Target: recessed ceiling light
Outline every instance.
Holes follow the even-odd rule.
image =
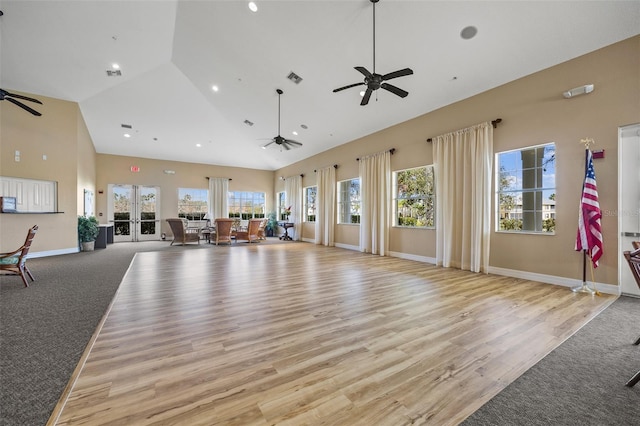
[[[120,69],[120,65],[116,63],[113,63],[112,66],[112,68],[118,70],[116,69]]]
[[[298,132],[297,131],[293,131],[292,134],[297,136],[298,134]]]
[[[362,97],[365,95],[365,91],[361,91],[360,94],[361,98]]]
[[[217,85],[213,85],[212,88],[212,89],[214,92],[218,92],[219,90],[218,86]]]
[[[199,142],[198,144],[197,142],[196,147],[200,148],[202,146]]]
[[[461,31],[460,35],[463,39],[467,40],[472,38],[475,37],[478,31],[476,27],[472,26],[467,26]]]
[[[123,136],[126,138],[132,137],[131,136],[131,135],[127,133],[126,132]]]
[[[248,3],[248,5],[249,9],[253,12],[257,12],[258,8],[256,3],[252,1]]]

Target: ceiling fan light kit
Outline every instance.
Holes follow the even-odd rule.
[[[277,89],[276,91],[278,95],[278,135],[265,145],[261,148],[265,149],[274,143],[281,148],[288,150],[302,146],[302,143],[294,140],[284,138],[280,134],[280,98],[283,93],[282,89]]]
[[[389,73],[383,75],[376,73],[375,48],[375,5],[380,0],[370,0],[373,5],[373,72],[369,72],[366,68],[359,66],[353,67],[365,77],[363,82],[348,85],[333,90],[334,93],[347,89],[363,85],[367,87],[360,104],[362,106],[367,105],[373,92],[381,88],[386,90],[402,98],[407,96],[408,92],[386,82],[388,80],[414,74],[410,68],[406,68]]]

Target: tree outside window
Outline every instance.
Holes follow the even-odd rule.
[[[360,194],[360,178],[338,182],[338,223],[343,224],[360,224],[360,211],[361,207]]]
[[[395,173],[395,224],[398,226],[432,228],[435,226],[435,198],[434,175],[433,165],[399,171]]]
[[[285,210],[286,210],[288,206],[286,204],[286,193],[284,192],[279,192],[278,195],[278,216],[280,221],[284,221],[288,220],[288,216],[285,214]]]
[[[254,218],[265,218],[265,193],[261,192],[237,191],[230,191],[228,201],[230,218],[238,218],[242,220],[248,220]]]
[[[497,225],[497,231],[555,233],[555,211],[556,201],[555,178],[555,143],[542,145],[496,154],[497,170],[497,186],[498,190]]]
[[[208,189],[180,188],[178,190],[178,217],[187,219],[188,220],[203,220],[204,216],[208,211]]]
[[[313,187],[308,187],[304,189],[305,197],[305,207],[304,205],[305,216],[304,220],[308,222],[316,222],[316,208],[317,190],[317,186],[311,186]]]

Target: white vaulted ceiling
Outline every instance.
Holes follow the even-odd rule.
[[[359,87],[332,94],[335,88],[364,80],[353,66],[363,66],[372,71],[372,5],[369,0],[257,1],[258,13],[251,12],[244,0],[212,1],[55,1],[1,0],[0,88],[78,102],[97,151],[103,153],[273,170],[382,129],[640,33],[640,1],[425,1],[381,0],[376,6],[376,72],[383,74],[409,66],[415,74],[391,81],[410,93],[404,100],[382,89],[375,92],[367,106],[360,106]],[[282,151],[273,145],[265,150],[260,148],[278,133],[278,88],[282,89],[281,135],[304,143],[301,148]],[[459,35],[466,26],[477,26],[478,34],[468,41]],[[122,77],[107,77],[113,63],[121,65]],[[286,78],[292,71],[303,79],[298,85]]]

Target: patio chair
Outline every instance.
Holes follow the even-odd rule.
[[[24,243],[21,247],[14,251],[6,253],[0,253],[0,271],[7,275],[16,275],[20,276],[25,286],[28,287],[27,275],[33,282],[35,280],[32,274],[26,265],[27,255],[33,240],[38,229],[38,225],[35,225],[29,229],[27,236]]]
[[[214,238],[216,246],[220,243],[225,242],[231,244],[232,240],[232,227],[234,220],[229,218],[217,218],[215,221],[215,238]]]
[[[200,243],[200,234],[198,228],[187,228],[187,220],[180,218],[170,218],[166,220],[170,225],[173,236],[173,240],[170,245],[177,243],[184,245],[187,243],[194,242]]]
[[[259,232],[260,226],[263,220],[261,219],[250,219],[248,223],[247,229],[244,231],[237,231],[236,236],[236,243],[240,240],[245,240],[251,243],[260,241]]]

